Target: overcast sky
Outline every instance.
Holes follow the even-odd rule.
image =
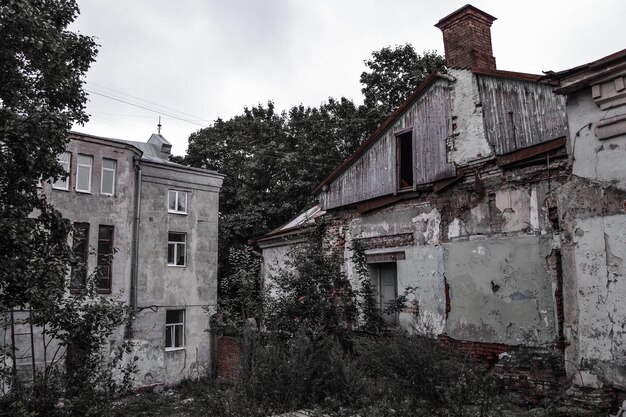
[[[362,62],[382,47],[411,43],[420,52],[434,49],[443,55],[443,43],[440,30],[432,26],[441,18],[466,4],[467,0],[424,1],[420,0],[94,0],[78,0],[81,14],[70,29],[95,37],[100,46],[98,55],[88,74],[86,87],[90,94],[87,110],[92,119],[84,126],[75,126],[75,130],[100,136],[143,141],[156,132],[158,119],[161,114],[162,133],[173,145],[173,154],[184,155],[190,134],[220,118],[227,119],[242,112],[243,108],[272,100],[280,111],[298,104],[317,106],[329,97],[346,97],[362,103],[359,75],[366,68]],[[626,47],[626,0],[517,1],[475,0],[472,4],[497,18],[492,27],[493,50],[498,69],[536,73],[546,70],[562,70],[598,59]]]

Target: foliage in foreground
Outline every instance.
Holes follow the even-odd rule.
[[[109,362],[100,352],[101,346],[127,318],[123,302],[99,296],[93,285],[77,295],[69,295],[69,267],[80,268],[79,260],[70,244],[72,226],[46,199],[37,186],[41,181],[53,182],[67,175],[56,159],[69,143],[69,130],[75,122],[81,124],[89,120],[85,110],[86,94],[83,89],[84,77],[97,52],[93,38],[72,32],[67,27],[78,17],[79,9],[76,0],[13,0],[0,2],[0,136],[0,311],[6,336],[7,318],[11,311],[32,310],[29,320],[37,329],[45,328],[47,348],[53,350],[48,362],[38,368],[35,377],[28,371],[30,381],[24,381],[23,375],[19,375],[8,339],[0,347],[0,410],[4,415],[53,416],[103,415],[107,410],[111,394],[119,389],[114,375],[115,361]],[[129,346],[121,346],[115,356],[120,358]],[[123,385],[129,383],[128,372],[122,379]],[[98,276],[97,272],[88,280],[93,283]]]

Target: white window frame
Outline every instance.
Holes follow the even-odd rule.
[[[167,312],[166,313],[165,328],[164,343],[166,351],[172,351],[181,350],[185,349],[186,343],[185,327],[186,313],[186,309],[172,309],[165,311],[182,311],[182,322],[171,323],[167,323]],[[170,332],[170,342],[174,345],[175,343],[176,328],[182,327],[182,346],[176,347],[177,346],[167,346],[167,333]]]
[[[76,181],[75,190],[78,192],[87,193],[91,193],[92,184],[93,162],[93,156],[89,155],[82,154],[78,154],[77,161],[76,177]],[[83,169],[89,169],[89,176],[88,189],[79,189],[79,175],[81,171],[81,167]],[[80,157],[86,157],[90,159],[90,165],[80,163]]]
[[[167,265],[173,267],[187,267],[186,243],[187,245],[187,233],[181,232],[173,232],[169,231],[168,234],[168,241],[167,254],[168,258],[167,261]],[[183,265],[177,265],[176,261],[180,255],[179,252],[179,245],[183,245]],[[170,234],[181,235],[184,237],[184,241],[176,241],[170,240]],[[170,245],[173,245],[174,249],[174,262],[170,264],[169,255]]]
[[[188,214],[188,194],[186,191],[174,190],[168,190],[168,212],[178,214]],[[185,203],[184,207],[184,211],[178,211],[178,205],[181,195],[184,195]],[[171,209],[172,195],[173,193],[174,197],[174,201],[175,205],[174,204],[175,209]]]
[[[60,190],[69,191],[71,161],[72,157],[71,152],[63,152],[59,155],[58,162],[64,169],[68,173],[64,180],[59,179],[51,185],[53,189]],[[62,161],[61,158],[62,155],[68,155],[68,161]],[[65,186],[61,186],[57,185],[61,182],[65,182]]]
[[[115,195],[116,179],[117,161],[113,159],[107,158],[103,158],[102,161],[101,180],[100,195],[113,196]],[[103,190],[104,182],[104,175],[105,171],[113,173],[112,191],[110,193]],[[107,161],[113,162],[113,168],[105,168],[104,164],[106,160]]]

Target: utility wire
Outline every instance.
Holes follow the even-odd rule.
[[[85,88],[85,91],[89,92],[89,93],[97,95],[132,106],[140,108],[146,110],[173,118],[182,121],[199,126],[204,128],[208,128],[209,126],[202,124],[180,117],[162,111],[156,110],[152,108],[134,103],[102,93],[101,93]]]
[[[101,85],[97,83],[90,82],[88,87],[95,87],[95,89],[102,93],[116,96],[123,99],[137,102],[143,105],[152,105],[158,108],[169,110],[171,112],[173,112],[182,117],[187,117],[204,123],[211,124],[212,121],[191,114],[157,103],[129,94]]]

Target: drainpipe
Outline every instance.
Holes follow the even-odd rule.
[[[138,269],[139,232],[139,231],[141,196],[142,178],[142,173],[140,163],[140,159],[135,157],[134,160],[134,166],[136,174],[135,183],[135,195],[134,208],[133,231],[131,262],[130,302],[130,307],[133,314],[135,314],[137,310],[137,291]],[[127,328],[127,337],[132,337],[132,328]]]

